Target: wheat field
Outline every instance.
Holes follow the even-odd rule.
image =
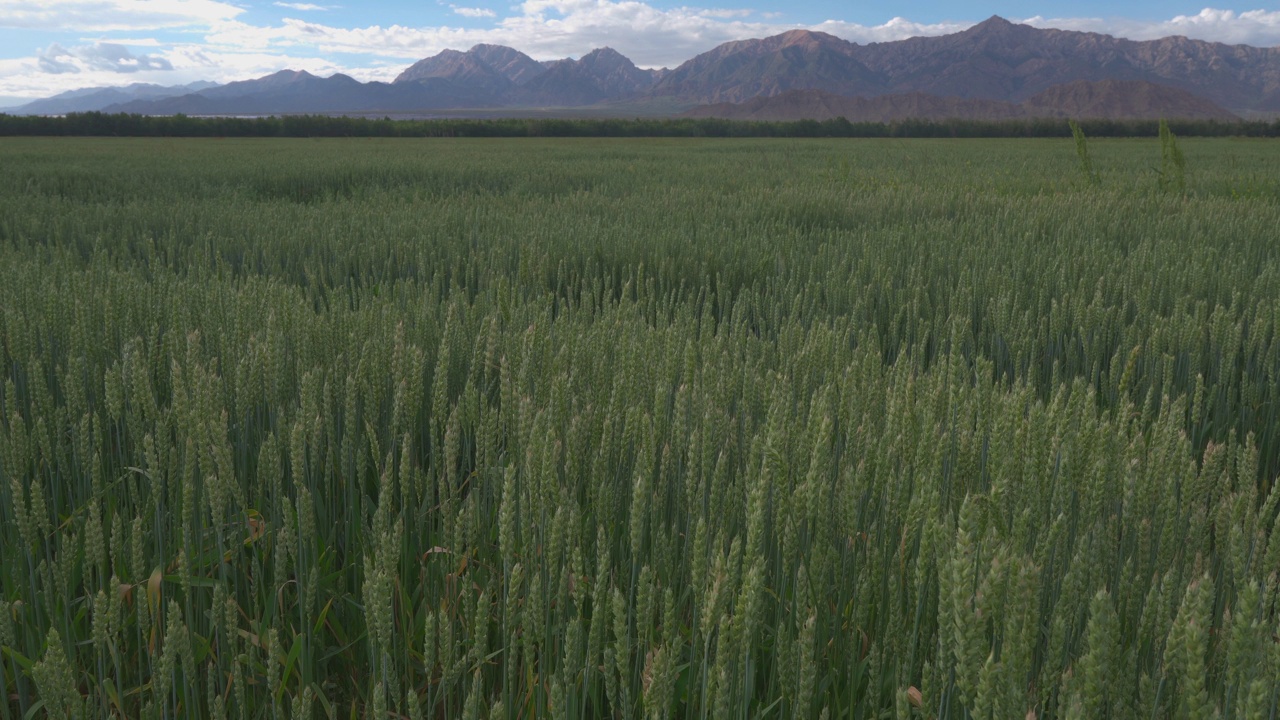
[[[1280,176],[1280,143],[1252,139],[1086,140],[341,140],[3,139],[0,158],[0,720],[36,718],[824,718],[1276,718],[1280,701]]]

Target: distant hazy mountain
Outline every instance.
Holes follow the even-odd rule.
[[[806,106],[813,110],[840,107],[872,116],[898,117],[903,112],[934,116],[973,117],[1039,114],[1102,117],[1229,117],[1229,112],[1253,116],[1280,111],[1280,49],[1205,42],[1178,37],[1139,42],[1093,33],[1039,29],[994,17],[967,30],[951,35],[860,45],[820,32],[794,30],[773,37],[725,43],[670,70],[644,70],[610,47],[597,49],[579,58],[540,62],[510,47],[479,44],[466,51],[448,50],[410,65],[391,83],[361,83],[342,74],[323,79],[305,72],[285,71],[257,79],[208,88],[164,89],[138,85],[124,97],[100,95],[126,89],[98,89],[62,95],[24,106],[24,112],[62,113],[84,108],[153,114],[375,113],[449,109],[544,108],[599,106],[672,108],[704,104],[741,104],[741,109],[718,105],[714,112],[791,114]],[[787,95],[782,104],[752,100]],[[878,104],[853,100],[893,96]]]
[[[140,100],[110,107],[107,111],[146,114],[230,115],[347,112],[385,112],[458,107],[490,107],[499,104],[498,97],[481,87],[470,86],[441,78],[429,78],[404,84],[362,83],[340,73],[324,79],[304,71],[281,71],[259,79],[231,83],[197,93],[151,101]]]
[[[1049,117],[1088,119],[1149,119],[1153,118],[1234,121],[1241,119],[1209,101],[1179,89],[1142,81],[1079,81],[1051,87],[1019,104],[1003,100],[935,96],[918,92],[857,97],[835,95],[821,90],[790,90],[778,95],[753,97],[741,103],[721,103],[699,106],[686,112],[685,116],[764,121],[825,120],[842,117],[852,122],[890,122],[911,119],[944,120],[1000,120]]]
[[[186,85],[174,86],[162,86],[153,84],[137,83],[121,87],[96,87],[69,91],[47,98],[38,100],[5,110],[10,114],[57,115],[75,112],[87,112],[101,110],[111,105],[138,100],[150,100],[182,95],[217,87],[217,83],[198,81]]]

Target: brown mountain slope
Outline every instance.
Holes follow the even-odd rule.
[[[670,95],[703,102],[740,102],[752,97],[777,95],[792,89],[817,89],[840,95],[859,95],[880,94],[886,90],[882,79],[854,57],[855,45],[834,36],[818,32],[795,30],[773,37],[725,43],[684,63],[664,76],[654,87],[654,95]]]
[[[472,47],[468,53],[490,66],[494,71],[516,84],[521,85],[544,72],[545,66],[521,52],[505,46],[488,44],[479,44]]]
[[[872,97],[839,96],[816,90],[793,90],[775,96],[751,98],[741,103],[718,103],[692,108],[685,116],[765,121],[824,120],[843,117],[852,122],[890,122],[911,119],[999,120],[1040,117],[1106,118],[1111,119],[1207,119],[1231,121],[1239,118],[1213,104],[1181,90],[1139,81],[1105,81],[1097,83],[1080,81],[1051,88],[1020,105],[998,100],[935,96],[922,93],[891,94]]]
[[[690,117],[714,117],[730,119],[763,121],[826,120],[843,117],[853,122],[889,122],[911,118],[996,120],[1024,117],[1023,111],[1018,105],[1001,101],[934,96],[918,93],[864,97],[839,96],[819,90],[791,90],[778,95],[751,98],[741,103],[720,103],[696,107],[683,114]]]
[[[514,83],[498,71],[482,58],[474,49],[465,53],[454,50],[445,50],[432,57],[418,61],[395,77],[394,84],[400,84],[438,78],[474,88],[481,88],[496,92],[507,91]]]
[[[1081,80],[1140,80],[1180,88],[1231,109],[1253,109],[1280,102],[1280,48],[1261,48],[1200,41],[1174,37],[1138,42],[1100,34],[1035,28],[994,17],[963,32],[937,37],[918,37],[900,41],[859,45],[826,34],[799,30],[766,39],[728,42],[677,67],[654,86],[653,94],[675,96],[704,103],[742,100],[759,95],[775,95],[790,89],[812,88],[845,95],[918,93],[1020,102],[1055,85]]]
[[[585,105],[605,100],[632,96],[653,84],[655,73],[637,68],[630,60],[611,48],[599,48],[577,60],[565,59],[550,64],[543,73],[529,80],[523,87],[522,97],[529,102],[551,105]]]
[[[1097,82],[1079,81],[1053,86],[1027,99],[1022,105],[1027,114],[1034,116],[1110,119],[1152,118],[1236,121],[1240,118],[1209,101],[1182,89],[1141,81],[1105,80]]]

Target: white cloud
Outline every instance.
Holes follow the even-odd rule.
[[[1137,21],[1120,18],[1047,18],[1038,15],[1022,22],[1039,27],[1104,33],[1136,40],[1148,40],[1177,35],[1209,41],[1269,47],[1280,45],[1280,11],[1259,9],[1239,12],[1227,9],[1206,8],[1193,15],[1179,15],[1167,20]]]
[[[273,3],[274,6],[303,12],[312,11],[326,11],[331,8],[310,3],[298,2],[280,2],[278,1]]]
[[[697,11],[702,17],[727,19],[738,17],[747,17],[754,14],[755,10],[745,9],[702,9]]]
[[[108,42],[131,47],[158,47],[170,45],[168,43],[164,43],[155,38],[127,38],[113,37],[108,40],[101,37],[95,38],[86,37],[78,39],[80,43],[89,44],[100,42]]]
[[[826,21],[810,28],[831,34],[853,42],[863,44],[894,41],[923,36],[934,36],[959,32],[973,26],[973,22],[956,22],[948,21],[927,24],[913,22],[900,17],[895,17],[885,23],[877,26],[868,26],[834,20]]]
[[[0,5],[0,27],[52,31],[84,31],[101,32],[196,27],[206,27],[233,19],[244,12],[244,8],[217,0],[28,0],[4,0]]]
[[[493,10],[485,8],[467,7],[462,7],[450,5],[451,10],[457,15],[470,18],[493,18],[497,15]]]
[[[65,48],[58,44],[52,44],[37,56],[37,64],[42,71],[49,74],[79,73],[94,70],[107,72],[132,74],[144,71],[168,71],[173,69],[172,64],[163,57],[151,55],[133,55],[126,46],[114,43],[99,42],[94,44]]]
[[[42,72],[55,75],[60,74],[80,72],[80,67],[73,56],[68,51],[57,44],[53,44],[37,56],[37,63]]]

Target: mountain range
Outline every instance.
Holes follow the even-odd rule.
[[[654,92],[678,94],[702,102],[738,102],[761,95],[774,95],[793,89],[815,89],[849,97],[919,92],[931,95],[1020,102],[1053,86],[1076,81],[1140,80],[1185,90],[1231,110],[1280,110],[1280,48],[1260,48],[1171,37],[1150,41],[1132,41],[1101,34],[1036,28],[994,17],[964,31],[950,35],[859,45],[822,33],[796,30],[769,38],[727,43],[688,61],[664,77]]]
[[[77,100],[75,109],[152,114],[399,113],[506,109],[512,114],[535,108],[618,108],[621,114],[644,104],[728,117],[808,116],[839,111],[886,117],[1024,117],[1029,116],[1230,118],[1232,114],[1280,112],[1280,49],[1222,44],[1176,37],[1141,42],[1093,33],[1034,28],[994,17],[957,34],[860,45],[820,32],[796,29],[771,37],[725,43],[668,70],[641,69],[616,50],[601,47],[579,58],[540,62],[510,47],[482,44],[465,51],[448,50],[410,65],[392,82],[361,82],[340,73],[324,79],[303,71],[282,71],[262,78],[170,93],[113,98],[105,89],[72,98],[58,96],[9,111],[17,113],[61,113]]]

